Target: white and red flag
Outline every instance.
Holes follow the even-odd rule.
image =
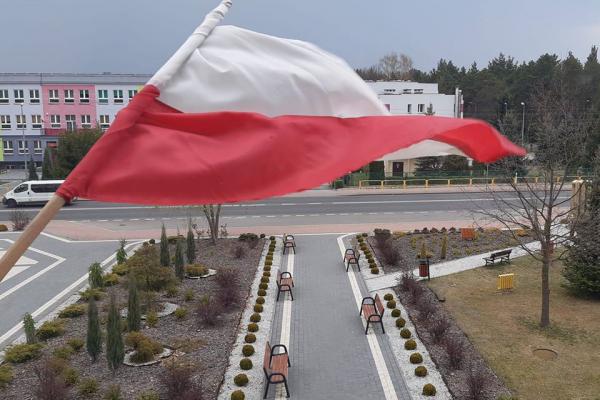
[[[386,154],[403,149],[410,155],[462,154],[482,162],[491,162],[509,155],[524,155],[525,151],[512,143],[487,124],[476,120],[423,116],[391,116],[375,94],[343,60],[309,43],[269,36],[232,26],[215,27],[230,5],[230,1],[224,1],[205,21],[119,115],[111,127],[69,176],[57,193],[64,198],[83,197],[96,200],[159,205],[213,204],[265,198],[311,188],[354,170]]]

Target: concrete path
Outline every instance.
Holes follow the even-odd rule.
[[[293,270],[295,285],[293,302],[287,297],[278,301],[271,343],[288,343],[292,366],[289,371],[290,398],[307,400],[328,399],[410,399],[386,336],[382,335],[379,327],[365,335],[362,320],[358,314],[357,302],[367,293],[360,275],[353,272],[347,274],[342,264],[337,235],[296,236],[298,254],[285,257],[281,269]],[[284,391],[271,386],[268,398],[282,398]]]

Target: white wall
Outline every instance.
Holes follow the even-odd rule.
[[[9,104],[0,104],[0,115],[10,115],[12,128],[10,130],[4,129],[0,129],[2,135],[9,136],[17,135],[22,136],[22,130],[16,128],[17,123],[16,116],[21,114],[21,109],[20,105],[14,103],[14,89],[22,89],[24,92],[25,101],[23,104],[23,113],[26,119],[27,128],[25,131],[25,135],[40,135],[41,130],[31,130],[31,115],[41,115],[44,119],[43,108],[42,90],[40,85],[13,83],[8,84],[0,84],[0,90],[7,89],[9,96]],[[29,97],[29,89],[37,89],[39,92],[40,104],[30,104]]]

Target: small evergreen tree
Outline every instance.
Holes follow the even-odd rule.
[[[119,243],[120,243],[120,246],[116,254],[117,262],[119,264],[123,264],[127,259],[127,254],[125,248],[126,243],[127,243],[126,239],[121,239]]]
[[[121,330],[121,320],[117,306],[115,294],[111,293],[107,323],[106,348],[106,355],[109,367],[114,374],[124,360],[124,347]]]
[[[141,307],[139,299],[139,295],[137,285],[137,283],[133,274],[130,274],[129,281],[128,307],[127,322],[127,327],[129,332],[139,331],[141,327]]]
[[[37,172],[33,158],[31,158],[28,164],[28,180],[39,180],[39,176],[38,176]]]
[[[86,338],[86,349],[92,360],[92,362],[96,362],[99,354],[101,353],[102,349],[101,333],[97,306],[94,297],[90,296],[87,313],[88,317],[87,333]]]
[[[26,343],[28,344],[32,344],[36,343],[37,339],[35,333],[35,323],[31,315],[32,314],[26,313],[24,316],[23,321],[23,325],[26,337]]]
[[[442,239],[440,259],[446,259],[447,253],[447,235],[444,235]]]
[[[196,256],[196,251],[194,235],[192,228],[191,218],[188,222],[188,229],[186,241],[186,250],[187,260],[190,264],[194,263]]]
[[[52,160],[51,147],[46,147],[43,158],[42,165],[42,179],[47,180],[53,179],[52,164]]]
[[[166,230],[166,229],[163,223],[161,232],[160,253],[160,262],[163,267],[168,267],[170,264],[170,259],[168,239],[167,237]]]
[[[182,241],[178,239],[176,244],[175,255],[175,273],[177,277],[181,280],[183,280],[184,276],[184,268],[185,264],[183,252],[183,248]]]
[[[88,280],[89,284],[92,289],[102,288],[104,283],[103,278],[103,271],[100,263],[96,263],[91,264],[89,268]]]

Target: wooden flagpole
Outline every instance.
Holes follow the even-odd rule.
[[[164,86],[179,69],[188,59],[191,54],[202,44],[212,31],[224,17],[227,12],[232,5],[232,0],[222,0],[220,4],[206,16],[203,22],[173,55],[161,69],[152,77],[148,83],[160,88]],[[0,260],[0,281],[4,278],[19,259],[52,219],[65,203],[65,199],[55,194],[51,199],[37,215],[15,242],[11,245],[7,251]]]

